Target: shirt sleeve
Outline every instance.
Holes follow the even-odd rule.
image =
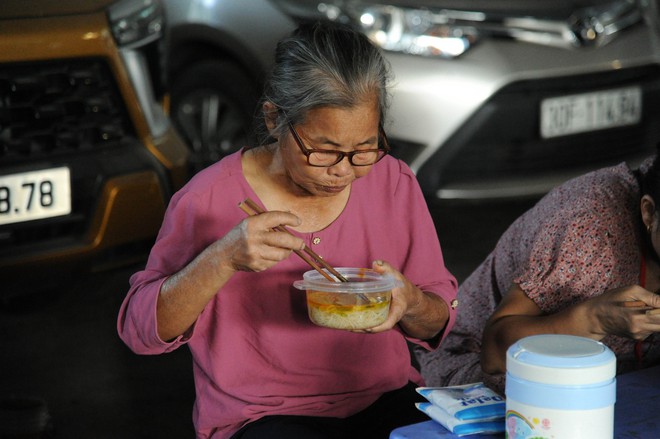
[[[584,211],[578,215],[573,216],[567,215],[545,224],[540,229],[530,252],[527,263],[529,267],[513,282],[518,284],[528,297],[534,301],[543,312],[553,312],[584,300],[588,296],[600,294],[605,280],[611,278],[615,259],[613,251],[616,247],[611,243],[613,235],[603,217],[596,212]]]
[[[199,229],[195,224],[196,216],[185,214],[188,212],[198,210],[200,202],[194,195],[188,192],[180,192],[175,195],[169,205],[157,239],[150,253],[145,269],[134,274],[129,281],[129,291],[120,308],[117,327],[120,338],[125,342],[130,349],[139,354],[159,354],[174,350],[187,341],[193,330],[168,342],[164,341],[158,336],[156,312],[160,290],[167,277],[179,270],[199,253],[203,247],[199,241],[193,237],[192,231]]]

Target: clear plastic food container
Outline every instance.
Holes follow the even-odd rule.
[[[303,274],[303,280],[294,281],[294,287],[301,290],[306,290],[308,314],[311,321],[317,325],[330,328],[350,330],[365,329],[379,325],[387,318],[391,302],[391,292],[393,288],[400,285],[399,281],[389,276],[384,276],[370,269],[362,268],[335,268],[339,273],[346,278],[349,282],[334,282],[327,279],[314,269]]]

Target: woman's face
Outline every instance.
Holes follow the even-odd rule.
[[[305,122],[294,126],[304,148],[309,149],[321,149],[348,152],[360,149],[378,149],[379,131],[379,112],[375,99],[353,108],[343,108],[325,107],[312,110],[306,114]],[[280,138],[280,151],[288,177],[297,187],[314,196],[327,197],[338,195],[349,189],[351,184],[355,179],[365,176],[373,166],[352,166],[346,156],[338,163],[329,167],[318,167],[310,166],[305,155],[298,145],[292,133]]]

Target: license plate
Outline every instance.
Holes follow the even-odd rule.
[[[542,138],[548,138],[636,124],[641,120],[642,112],[642,93],[640,87],[629,87],[619,89],[587,93],[546,99],[541,102],[541,118],[540,122]]]
[[[0,225],[47,218],[70,214],[71,207],[70,170],[66,167],[62,167],[43,170],[0,176]]]

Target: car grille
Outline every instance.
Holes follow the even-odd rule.
[[[103,162],[111,162],[112,152],[126,145],[135,143],[135,135],[116,83],[105,60],[93,58],[30,63],[0,64],[0,173],[5,174],[64,165],[71,167],[72,214],[62,217],[0,226],[0,258],[5,251],[16,251],[18,247],[36,244],[55,246],[57,242],[79,238],[85,231],[99,188],[99,180],[104,172]]]
[[[45,63],[0,65],[0,160],[2,164],[52,157],[73,152],[95,150],[116,145],[131,131],[118,91],[108,67],[103,61],[86,59]]]
[[[533,177],[560,171],[599,167],[615,163],[654,152],[656,143],[660,141],[660,75],[660,69],[657,65],[599,74],[512,83],[498,92],[419,170],[418,177],[428,187],[439,188],[446,184],[503,179],[514,177]],[[540,103],[545,98],[623,87],[627,85],[640,85],[643,91],[642,126],[622,127],[543,140],[539,135]]]

